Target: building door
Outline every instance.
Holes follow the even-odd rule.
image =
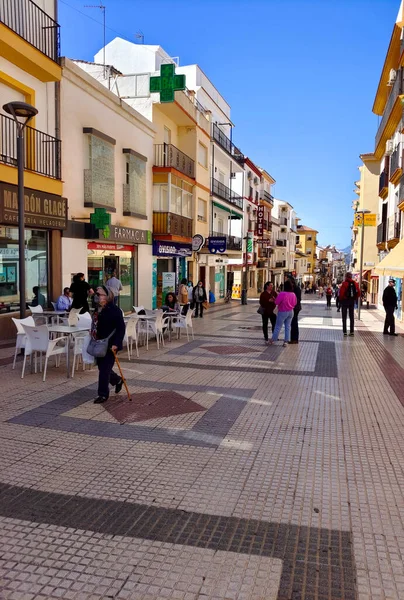
[[[205,287],[206,290],[206,267],[204,266],[200,266],[199,271],[199,280],[203,282],[203,286]],[[195,284],[196,286],[198,282],[195,282]]]

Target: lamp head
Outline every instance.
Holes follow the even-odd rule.
[[[15,119],[21,118],[26,120],[26,122],[36,115],[38,111],[34,106],[24,102],[16,101],[14,102],[10,102],[4,105],[3,106],[3,110],[7,113],[13,116],[14,120]]]

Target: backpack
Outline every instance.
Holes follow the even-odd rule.
[[[351,280],[348,285],[347,294],[347,298],[351,299],[357,297],[357,290],[354,281]]]

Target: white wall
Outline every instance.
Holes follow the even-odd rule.
[[[162,63],[168,63],[173,62],[169,55],[158,45],[146,45],[133,43],[118,37],[117,37],[105,46],[105,61],[107,65],[111,65],[120,71],[125,74],[138,73],[147,73],[159,70]],[[94,55],[94,62],[103,64],[103,48]]]
[[[87,247],[87,240],[75,239],[62,237],[62,289],[67,286],[70,286],[72,279],[72,273],[76,273],[81,272],[85,274],[86,281],[88,275],[87,266],[87,258],[88,254]]]

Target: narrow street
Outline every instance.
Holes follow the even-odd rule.
[[[202,319],[194,319],[195,339],[166,342],[164,349],[139,347],[139,358],[129,362],[124,350],[121,360],[133,399],[129,403],[123,391],[103,405],[95,405],[97,370],[78,370],[74,378],[66,380],[64,362],[58,370],[51,364],[44,384],[40,373],[28,373],[21,379],[22,357],[12,371],[13,346],[4,343],[0,351],[0,376],[2,380],[0,438],[0,596],[2,600],[89,599],[184,600],[353,600],[404,599],[404,335],[383,337],[380,316],[366,309],[353,337],[343,338],[340,313],[325,309],[325,302],[303,295],[299,345],[265,347],[256,303],[222,305],[210,308]]]

